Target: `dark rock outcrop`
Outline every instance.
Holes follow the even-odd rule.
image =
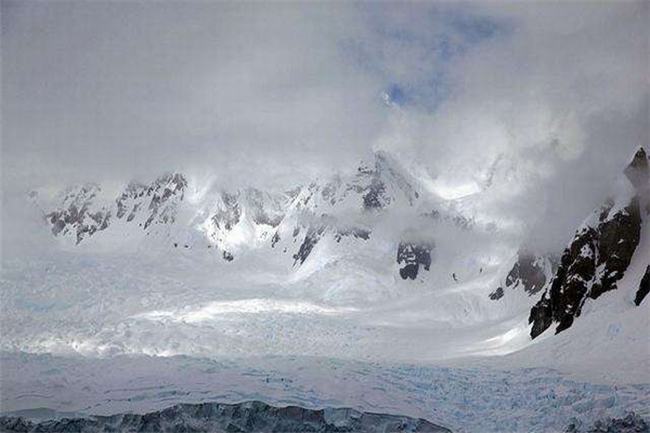
[[[630,163],[626,168],[624,172],[628,179],[637,190],[642,189],[640,190],[646,189],[650,181],[650,171],[648,157],[645,150],[641,147],[636,153]]]
[[[530,296],[534,295],[545,287],[556,265],[552,257],[542,256],[538,256],[528,252],[520,251],[514,264],[508,273],[503,284],[490,294],[489,298],[496,301],[505,295],[504,287],[508,289],[516,289],[520,287]]]
[[[613,418],[596,421],[592,427],[584,428],[578,423],[573,423],[569,425],[565,431],[567,433],[650,433],[650,425],[640,416],[631,411],[622,418]]]
[[[638,307],[643,301],[650,291],[650,264],[646,269],[645,273],[640,283],[639,288],[636,293],[634,302]]]
[[[150,213],[144,224],[144,230],[154,223],[161,223],[165,224],[174,222],[176,215],[176,206],[167,206],[172,197],[177,197],[182,201],[184,196],[184,191],[187,186],[187,181],[183,175],[175,173],[163,175],[159,178],[151,185],[147,188],[147,196],[151,198],[148,208]]]
[[[309,409],[297,406],[277,407],[256,401],[233,404],[210,403],[192,404],[180,404],[160,411],[143,414],[123,414],[108,416],[96,416],[85,418],[67,418],[36,423],[21,418],[7,417],[0,417],[0,431],[8,433],[25,433],[38,432],[43,433],[76,432],[98,433],[108,432],[121,433],[168,432],[219,433],[316,432],[325,433],[346,432],[367,433],[400,432],[452,433],[447,429],[425,420],[403,416],[364,412],[348,408]]]
[[[98,198],[101,188],[93,184],[88,184],[68,189],[61,199],[59,208],[44,215],[51,226],[52,233],[56,236],[73,233],[77,244],[96,233],[109,227],[113,215],[118,219],[126,218],[127,223],[133,221],[139,214],[143,218],[138,221],[141,227],[145,230],[154,224],[160,223],[165,224],[174,222],[176,214],[176,200],[182,200],[187,181],[180,173],[163,175],[148,185],[135,182],[129,183],[122,193],[116,199],[113,207],[109,204],[103,206]]]
[[[418,274],[420,266],[424,267],[425,270],[429,271],[432,260],[431,257],[431,252],[434,247],[433,243],[429,242],[416,243],[412,242],[400,242],[398,246],[397,255],[397,261],[398,265],[401,265],[399,272],[402,279],[409,279],[414,280]]]
[[[100,187],[94,184],[88,184],[73,188],[69,188],[63,196],[61,206],[57,209],[45,215],[46,220],[51,224],[51,230],[54,235],[65,234],[70,233],[74,234],[76,243],[78,244],[87,237],[91,236],[98,231],[104,230],[108,227],[111,217],[111,213],[110,209],[103,207],[93,209],[94,202],[97,195],[101,190]]]
[[[337,242],[340,242],[343,237],[352,237],[358,239],[368,240],[370,237],[371,231],[363,228],[354,227],[352,228],[342,229],[338,229],[334,237]]]
[[[595,299],[605,292],[616,289],[616,282],[623,277],[640,240],[641,220],[638,199],[632,199],[628,206],[616,210],[611,203],[603,209],[594,225],[585,224],[576,234],[572,242],[564,252],[557,272],[550,286],[536,305],[532,308],[529,320],[533,325],[531,335],[534,339],[553,323],[557,323],[557,333],[570,327],[576,317],[580,315],[583,304],[588,298]]]
[[[316,227],[309,227],[301,245],[297,253],[293,254],[294,262],[294,267],[298,262],[302,265],[312,251],[314,247],[318,242],[321,238],[326,229],[326,225],[321,225]]]
[[[534,338],[556,323],[556,334],[571,326],[575,318],[579,317],[585,301],[590,298],[596,299],[605,292],[616,289],[616,284],[623,276],[639,243],[642,224],[641,207],[640,203],[644,198],[646,187],[641,180],[648,182],[648,166],[646,152],[640,149],[636,154],[625,173],[637,192],[630,198],[618,198],[618,202],[610,200],[580,228],[563,254],[556,274],[550,286],[531,310],[528,322],[532,324],[531,337]]]
[[[147,217],[141,223],[144,230],[155,224],[161,223],[165,224],[174,222],[176,214],[176,207],[174,203],[174,199],[182,200],[187,186],[187,181],[183,175],[178,173],[169,173],[159,177],[149,185],[133,182],[129,184],[115,202],[117,208],[116,217],[121,220],[126,214],[126,221],[131,222],[141,213]]]
[[[496,290],[489,294],[489,298],[492,300],[497,300],[503,297],[504,293],[504,291],[502,287],[498,287]]]

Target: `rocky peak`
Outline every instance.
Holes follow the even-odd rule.
[[[421,265],[427,272],[429,269],[432,262],[431,253],[434,247],[433,242],[407,242],[403,241],[399,243],[397,251],[397,264],[400,265],[399,273],[402,279],[409,279],[414,280],[417,276]]]
[[[497,300],[504,296],[506,289],[517,289],[521,287],[529,296],[536,294],[544,288],[550,280],[557,265],[553,257],[546,255],[537,255],[525,250],[520,250],[517,255],[517,259],[505,278],[502,284],[493,292],[488,296],[493,300]]]
[[[624,171],[625,174],[628,179],[636,189],[645,189],[650,181],[650,171],[647,153],[643,147],[640,147],[635,154],[632,160]]]
[[[384,209],[392,203],[403,198],[411,207],[420,196],[414,182],[397,161],[384,151],[377,151],[374,156],[374,164],[361,163],[350,188],[362,195],[362,204],[364,210],[377,210]]]
[[[85,237],[91,236],[97,231],[105,229],[108,225],[111,214],[110,210],[104,207],[95,206],[95,200],[101,189],[98,185],[90,183],[74,187],[71,187],[65,190],[60,199],[61,203],[58,208],[46,214],[46,219],[51,225],[51,230],[54,236],[72,234],[77,244],[81,242]]]
[[[640,149],[635,155],[631,163],[625,170],[625,175],[635,187],[636,195],[616,197],[607,201],[603,207],[592,214],[577,231],[572,241],[564,251],[558,269],[550,286],[530,312],[529,321],[532,325],[531,336],[534,338],[556,323],[556,333],[569,328],[575,319],[580,316],[584,304],[587,299],[596,299],[605,292],[617,289],[616,284],[623,276],[639,243],[642,224],[641,209],[640,203],[648,181],[648,161],[644,150]]]
[[[139,213],[147,212],[147,217],[141,224],[145,230],[153,224],[162,223],[172,223],[175,219],[177,202],[182,201],[187,184],[186,178],[181,173],[166,173],[147,185],[137,182],[130,182],[120,196],[116,199],[117,217],[122,218],[129,213],[126,219],[128,223],[136,218]]]

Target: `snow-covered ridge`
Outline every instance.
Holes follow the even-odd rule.
[[[399,264],[403,257],[401,244],[430,250],[434,244],[428,231],[437,226],[466,231],[476,228],[472,216],[462,214],[454,209],[453,203],[442,199],[431,192],[395,158],[386,152],[377,152],[371,163],[361,163],[354,172],[339,174],[282,192],[266,191],[246,186],[235,190],[227,190],[215,185],[195,185],[182,173],[167,173],[148,183],[130,181],[114,199],[108,196],[97,183],[68,188],[60,195],[49,201],[36,194],[32,198],[42,211],[53,235],[62,240],[64,245],[82,244],[87,248],[122,249],[126,246],[149,250],[169,250],[175,248],[191,250],[211,250],[226,261],[236,260],[243,255],[262,252],[282,256],[283,267],[299,268],[318,250],[345,249],[366,249],[368,239],[377,238],[384,244],[390,244],[390,253]],[[401,278],[415,278],[417,271],[404,273],[402,265]],[[421,268],[429,271],[426,259]]]
[[[650,214],[647,210],[650,171],[647,156],[644,149],[640,147],[625,170],[626,180],[616,195],[609,199],[601,208],[594,211],[579,227],[572,241],[564,251],[558,269],[552,282],[535,306],[531,310],[529,321],[532,325],[531,335],[533,339],[555,324],[556,334],[570,327],[575,319],[580,316],[585,302],[589,299],[595,300],[606,292],[617,289],[617,282],[624,277],[635,254],[641,254],[648,266],[647,251],[639,251],[642,234],[647,231]],[[636,286],[642,286],[644,282],[640,279]],[[641,297],[637,296],[637,305],[641,303]]]

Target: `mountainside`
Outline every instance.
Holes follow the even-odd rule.
[[[316,432],[327,433],[342,432],[379,433],[393,431],[432,433],[451,433],[448,429],[438,426],[423,419],[417,419],[404,416],[362,412],[347,408],[329,408],[317,410],[296,406],[276,407],[257,401],[234,404],[211,403],[193,404],[180,404],[163,410],[142,415],[130,414],[54,420],[35,423],[20,417],[0,417],[0,431],[4,433],[23,433],[86,432],[90,433],[109,432],[121,433],[160,432],[261,433],[266,432]]]
[[[492,300],[499,300],[506,294],[506,290],[522,290],[531,297],[539,292],[549,283],[557,268],[556,258],[548,255],[537,255],[521,249],[517,254],[515,262],[503,281],[488,297]]]
[[[66,243],[92,245],[135,245],[141,248],[211,250],[227,263],[251,252],[284,257],[281,261],[291,268],[298,269],[320,249],[347,251],[351,249],[364,250],[372,237],[377,241],[371,248],[378,249],[377,254],[392,256],[397,275],[404,279],[415,279],[419,272],[430,270],[435,242],[427,232],[436,227],[442,227],[447,231],[486,231],[486,225],[477,228],[471,215],[464,215],[454,209],[453,203],[440,199],[390,155],[384,152],[377,152],[372,163],[361,163],[354,173],[340,174],[283,192],[270,192],[248,187],[237,190],[225,190],[216,185],[192,185],[182,173],[167,173],[149,183],[131,182],[113,199],[97,183],[70,188],[50,201],[35,193],[33,199],[41,208],[54,236]]]
[[[443,200],[387,152],[377,152],[372,163],[361,163],[354,173],[342,173],[279,193],[247,187],[227,191],[216,185],[195,185],[180,173],[166,174],[149,183],[130,182],[114,200],[99,185],[90,184],[69,188],[50,202],[34,196],[53,235],[68,244],[88,246],[110,244],[112,249],[134,244],[141,252],[151,250],[164,255],[179,253],[209,257],[226,264],[242,261],[232,272],[238,274],[259,266],[272,270],[262,278],[288,285],[301,280],[305,290],[325,290],[321,299],[337,302],[395,296],[393,287],[428,287],[447,294],[443,301],[455,306],[452,315],[465,322],[514,317],[526,311],[533,339],[552,326],[557,333],[568,328],[581,314],[586,301],[616,289],[636,251],[650,211],[648,156],[640,148],[625,171],[625,178],[612,198],[585,220],[559,260],[552,254],[537,254],[533,248],[499,243],[499,225],[490,220],[477,221],[467,198],[462,198],[464,212],[459,212],[456,200]],[[639,305],[648,293],[649,276],[639,282],[635,302]],[[482,288],[467,292],[464,285],[474,281]]]
[[[629,184],[586,219],[576,233],[572,241],[564,251],[557,271],[551,284],[531,310],[529,320],[532,325],[531,337],[535,338],[554,324],[556,334],[570,327],[575,319],[580,316],[583,306],[588,299],[598,299],[603,293],[617,289],[617,283],[625,274],[639,243],[642,230],[648,219],[648,181],[650,174],[648,167],[648,157],[641,147],[625,171]],[[643,295],[639,295],[637,305],[641,302]],[[644,282],[640,282],[642,291]]]

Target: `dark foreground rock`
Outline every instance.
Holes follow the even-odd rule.
[[[605,292],[616,289],[616,284],[623,276],[632,258],[640,239],[641,223],[638,200],[634,198],[625,208],[615,209],[612,203],[603,208],[596,222],[584,225],[576,234],[572,242],[563,253],[558,271],[550,287],[531,311],[529,322],[533,324],[531,335],[534,339],[554,323],[557,323],[556,333],[558,333],[570,327],[576,317],[580,316],[583,305],[587,298],[596,299]]]
[[[96,416],[85,418],[67,418],[35,423],[20,417],[0,417],[0,433],[21,432],[59,433],[68,432],[86,432],[90,433],[109,432],[121,433],[160,432],[261,433],[274,432],[278,433],[309,432],[331,433],[338,432],[372,433],[405,432],[452,433],[448,429],[433,424],[425,420],[395,415],[361,412],[348,408],[308,409],[296,406],[276,407],[256,401],[233,404],[209,403],[195,404],[180,404],[163,410],[142,415],[134,414],[121,414],[109,416]]]
[[[638,415],[632,412],[627,414],[624,418],[616,418],[596,421],[596,422],[592,427],[584,428],[575,423],[569,425],[565,433],[650,433],[650,427],[644,419]]]
[[[531,337],[535,338],[553,325],[557,325],[554,331],[558,333],[570,327],[575,319],[580,316],[584,303],[589,299],[598,299],[603,293],[617,289],[617,283],[624,275],[639,244],[643,219],[641,210],[648,188],[646,184],[649,178],[647,156],[644,150],[640,149],[634,157],[625,173],[635,192],[631,197],[619,197],[610,200],[583,223],[564,252],[555,276],[539,301],[532,307],[528,322],[532,324]]]
[[[640,283],[639,288],[635,296],[635,303],[638,307],[641,304],[650,291],[650,264],[646,269],[645,273]]]

